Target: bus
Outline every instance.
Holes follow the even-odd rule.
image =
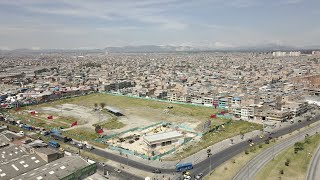
[[[177,164],[176,167],[176,172],[178,172],[188,170],[193,169],[193,167],[192,163],[187,163],[185,164]]]
[[[60,146],[60,144],[55,141],[51,140],[48,142],[48,145],[55,148],[59,148]]]
[[[62,136],[64,135],[53,133],[55,134],[51,134],[51,136],[53,139],[65,142],[67,142],[71,140],[65,136]]]

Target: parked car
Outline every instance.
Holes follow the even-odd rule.
[[[22,136],[26,135],[25,134],[23,131],[19,131],[19,133],[18,134]]]
[[[47,131],[41,131],[40,135],[41,134],[45,136],[49,135],[49,132]]]
[[[103,167],[105,166],[105,163],[103,162],[99,162],[99,165]]]
[[[87,149],[92,150],[93,148],[93,146],[88,144],[86,146]]]
[[[25,139],[27,140],[20,141],[24,144],[28,144],[32,142],[32,140],[30,139]]]
[[[114,171],[118,172],[116,173],[121,173],[121,170],[117,168],[114,169]]]
[[[151,172],[156,173],[161,173],[161,170],[157,169],[155,169]]]
[[[82,143],[78,143],[77,145],[80,149],[84,149],[83,148],[84,145]]]
[[[74,141],[70,141],[70,144],[75,145],[77,143]]]

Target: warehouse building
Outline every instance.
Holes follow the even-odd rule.
[[[74,180],[83,179],[95,173],[97,168],[95,163],[93,164],[88,163],[88,162],[79,156],[66,156],[68,157],[61,158],[45,165],[40,168],[34,169],[26,173],[20,175],[12,179],[13,180],[46,180],[48,179],[53,180],[57,179],[64,180]]]
[[[45,165],[46,163],[45,161],[41,159],[38,155],[34,154],[30,154],[32,155],[25,155],[21,157],[14,159],[8,162],[3,162],[0,166],[0,179],[3,180],[8,180],[13,178],[17,176],[28,172],[32,170],[40,167]],[[8,157],[12,156],[12,155],[16,153],[12,153],[9,151],[5,151],[8,153],[3,153]]]
[[[69,180],[79,180],[89,176],[96,172],[96,163],[90,163],[85,160],[80,156],[70,156],[64,157],[64,153],[52,149],[46,148],[32,148],[31,146],[25,145],[20,144],[19,146],[7,141],[8,139],[7,134],[11,139],[11,135],[10,131],[0,133],[0,141],[2,142],[9,143],[9,145],[4,147],[0,147],[0,180],[45,180],[49,179],[52,180],[58,179]]]

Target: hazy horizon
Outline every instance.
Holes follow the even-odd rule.
[[[228,48],[269,44],[273,44],[281,46],[293,46],[302,47],[319,45],[320,39],[320,26],[316,21],[320,14],[320,1],[314,0],[271,0],[267,2],[262,0],[231,0],[227,1],[219,0],[200,0],[196,1],[172,0],[157,1],[153,0],[140,0],[132,1],[126,0],[112,1],[86,1],[82,0],[76,1],[57,0],[53,2],[48,0],[18,0],[14,1],[2,0],[0,4],[0,26],[0,49],[17,49],[21,48],[36,49],[89,49],[110,47],[152,45],[164,45],[221,48]]]

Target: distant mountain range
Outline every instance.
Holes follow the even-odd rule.
[[[223,52],[232,51],[263,52],[280,51],[284,51],[307,50],[320,50],[320,46],[311,46],[301,47],[287,46],[272,44],[262,44],[264,45],[251,46],[231,47],[225,48],[227,47],[203,47],[181,46],[174,46],[168,45],[164,46],[152,45],[132,46],[114,47],[107,47],[103,49],[39,49],[35,50],[29,49],[2,50],[0,50],[0,53],[9,53],[7,52],[14,53],[22,54],[37,53],[80,53],[78,52],[85,53],[107,53],[105,52],[112,53],[144,53],[179,52],[186,52],[209,51],[225,51]]]
[[[168,52],[187,51],[198,51],[199,49],[193,47],[187,46],[166,46],[148,45],[144,45],[142,46],[133,46],[115,47],[109,47],[105,48],[105,51],[109,52],[120,53],[127,53],[142,52],[146,52],[150,53],[155,52]]]
[[[144,52],[148,53],[155,52],[180,52],[182,51],[186,52],[191,51],[189,52],[202,51],[259,51],[263,52],[280,51],[285,51],[306,50],[319,50],[320,46],[298,47],[291,46],[287,46],[272,44],[265,44],[263,45],[251,46],[229,47],[228,48],[224,47],[203,47],[181,46],[161,46],[153,45],[135,46],[113,47],[108,47],[104,49],[104,50],[108,52],[119,53],[125,53]]]

